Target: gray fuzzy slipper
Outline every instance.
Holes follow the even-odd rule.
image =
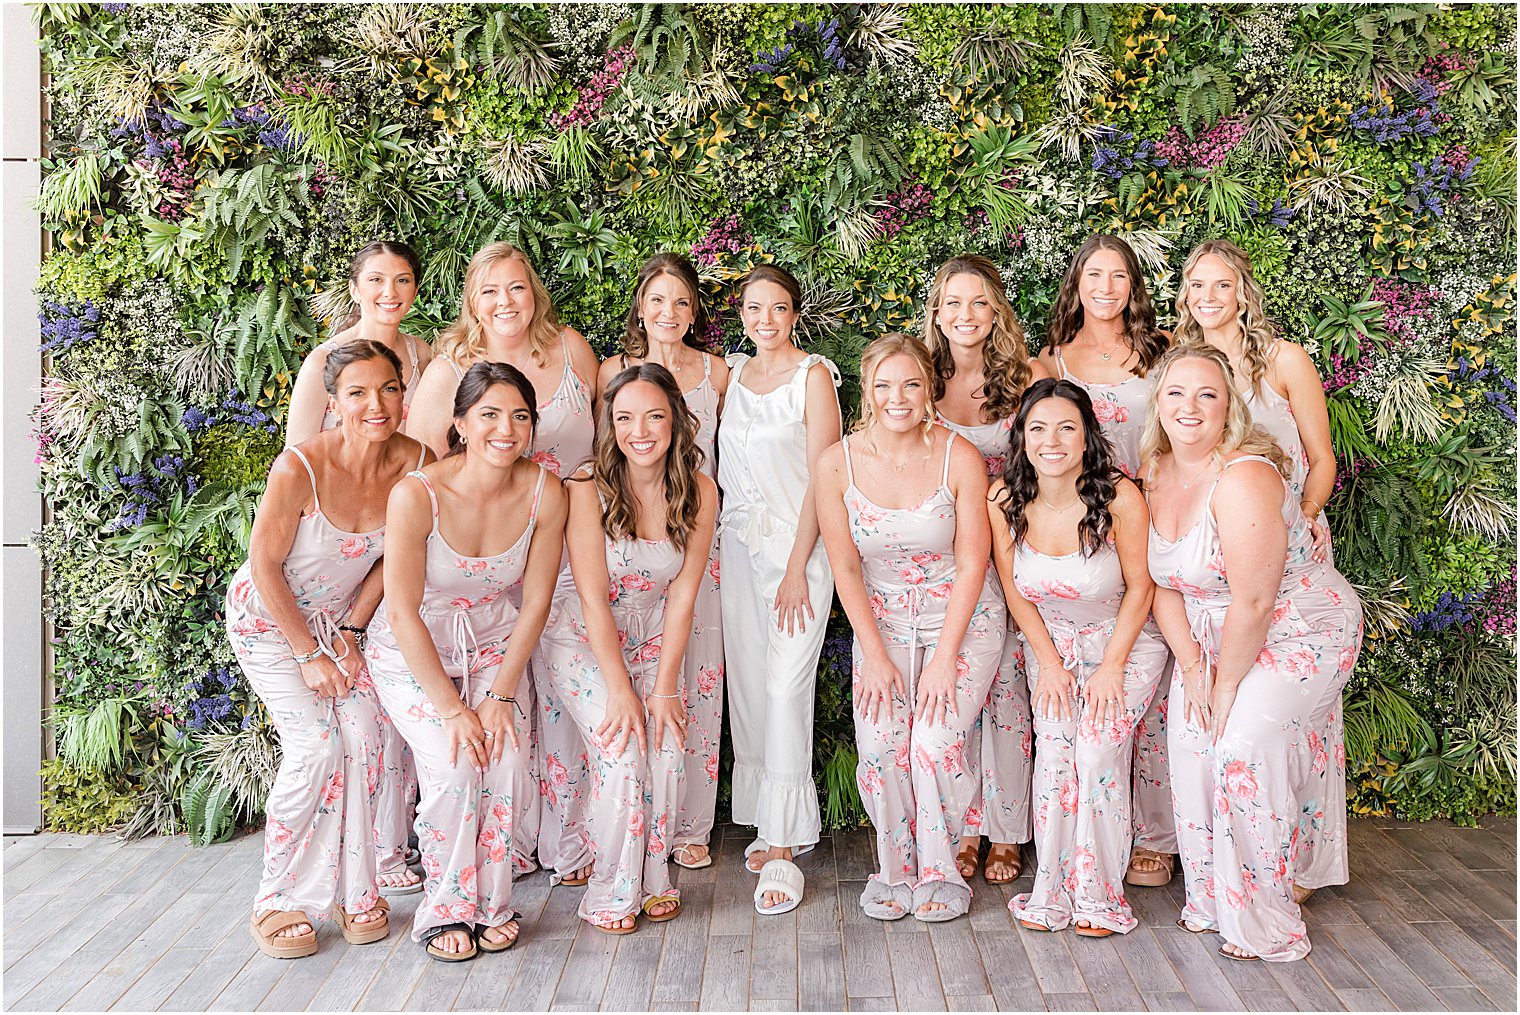
[[[941,880],[923,883],[913,892],[912,901],[915,918],[922,922],[945,922],[961,917],[968,912],[971,899],[971,891],[969,887]],[[926,903],[942,903],[946,908],[922,912],[918,911]]]
[[[912,891],[908,885],[888,885],[884,882],[874,878],[868,881],[860,899],[860,906],[866,915],[876,920],[891,921],[901,919],[908,915],[909,908],[912,903]]]

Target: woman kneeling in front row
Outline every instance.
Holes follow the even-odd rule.
[[[563,540],[566,506],[562,485],[546,470],[526,458],[537,420],[535,392],[523,374],[507,364],[480,362],[466,371],[455,394],[448,457],[397,484],[386,516],[391,536],[384,562],[386,596],[371,625],[368,658],[380,698],[417,760],[420,789],[417,824],[427,891],[415,914],[413,936],[434,960],[454,963],[512,947],[519,930],[511,904],[513,823],[522,801],[514,799],[514,786],[528,762],[529,728],[514,700],[533,647],[544,626]],[[506,593],[521,582],[521,610]]]
[[[853,690],[860,789],[875,829],[879,867],[861,896],[862,910],[875,919],[896,920],[912,912],[921,921],[940,922],[967,913],[971,892],[954,863],[958,841],[976,784],[963,757],[967,735],[985,702],[1001,656],[1006,612],[986,576],[989,553],[985,463],[974,445],[933,422],[932,362],[921,340],[889,334],[872,342],[862,358],[862,421],[856,432],[825,452],[819,464],[817,501],[820,525],[842,602],[855,632]]]

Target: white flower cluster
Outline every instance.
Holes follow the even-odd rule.
[[[597,3],[593,4],[554,4],[548,8],[547,17],[551,33],[568,66],[567,71],[574,78],[583,78],[601,69],[603,58],[603,44],[611,32],[624,22],[634,17],[632,5],[625,3]]]
[[[1255,84],[1276,78],[1287,69],[1287,62],[1292,52],[1292,44],[1286,28],[1296,14],[1293,5],[1272,5],[1237,21],[1237,30],[1247,45],[1246,51],[1237,60],[1235,70],[1244,80]]]

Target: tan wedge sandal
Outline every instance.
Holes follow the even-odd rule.
[[[292,959],[310,956],[317,951],[317,937],[313,920],[302,911],[292,911],[272,910],[250,918],[250,931],[261,952],[268,956],[279,959]],[[310,929],[306,933],[290,936],[279,936],[282,930],[305,923]]]
[[[357,914],[351,914],[341,906],[335,908],[343,937],[351,945],[362,945],[377,942],[387,937],[389,932],[388,916],[389,904],[384,897],[378,899],[376,905],[367,912],[381,914],[379,919],[361,922],[357,918]]]

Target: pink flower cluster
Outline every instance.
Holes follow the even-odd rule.
[[[634,62],[634,50],[631,44],[609,52],[603,70],[596,72],[581,90],[576,102],[568,113],[554,115],[551,120],[554,127],[561,130],[571,126],[587,126],[597,119],[608,96],[621,82],[627,70]]]
[[[1454,145],[1441,155],[1441,162],[1453,167],[1451,168],[1460,174],[1475,158],[1466,146],[1460,145]]]
[[[1477,612],[1483,629],[1486,633],[1513,637],[1516,629],[1516,572],[1512,569],[1511,575],[1488,589],[1484,595],[1482,603]]]
[[[308,192],[314,198],[319,198],[324,195],[328,187],[335,183],[336,179],[325,165],[318,165],[311,174],[308,181]]]
[[[932,190],[917,182],[911,182],[887,198],[888,205],[875,213],[879,235],[885,239],[893,238],[903,231],[906,226],[927,216],[933,200]]]
[[[139,166],[153,171],[159,183],[168,193],[155,210],[158,217],[167,222],[177,222],[184,218],[196,187],[194,171],[190,161],[184,154],[182,144],[177,140],[170,139],[162,143],[167,152],[161,161],[137,160]]]
[[[752,242],[752,237],[743,227],[738,214],[733,214],[718,219],[712,222],[707,233],[691,249],[692,259],[707,266],[716,263],[719,255],[737,253]]]
[[[1371,298],[1384,304],[1384,321],[1386,329],[1397,338],[1407,341],[1415,339],[1415,322],[1429,317],[1432,312],[1434,303],[1442,294],[1435,288],[1397,279],[1375,279]]]
[[[1369,468],[1374,467],[1371,459],[1355,457],[1350,460],[1349,468],[1339,462],[1337,463],[1336,478],[1332,494],[1339,493],[1349,478],[1361,473]]]
[[[1331,353],[1331,373],[1323,380],[1323,388],[1327,394],[1344,389],[1355,383],[1372,365],[1366,361],[1352,362],[1336,353]]]
[[[1194,140],[1189,140],[1181,128],[1175,125],[1169,128],[1164,138],[1156,145],[1155,154],[1172,165],[1180,167],[1193,166],[1213,168],[1221,164],[1246,133],[1246,120],[1242,118],[1225,118]]]
[[[333,95],[336,86],[333,82],[320,79],[313,74],[305,72],[301,72],[286,80],[283,85],[283,89],[287,94],[304,97],[324,97]]]
[[[1429,57],[1418,76],[1431,82],[1435,87],[1438,95],[1447,92],[1455,83],[1449,79],[1453,75],[1469,69],[1472,65],[1464,56],[1448,51]]]

